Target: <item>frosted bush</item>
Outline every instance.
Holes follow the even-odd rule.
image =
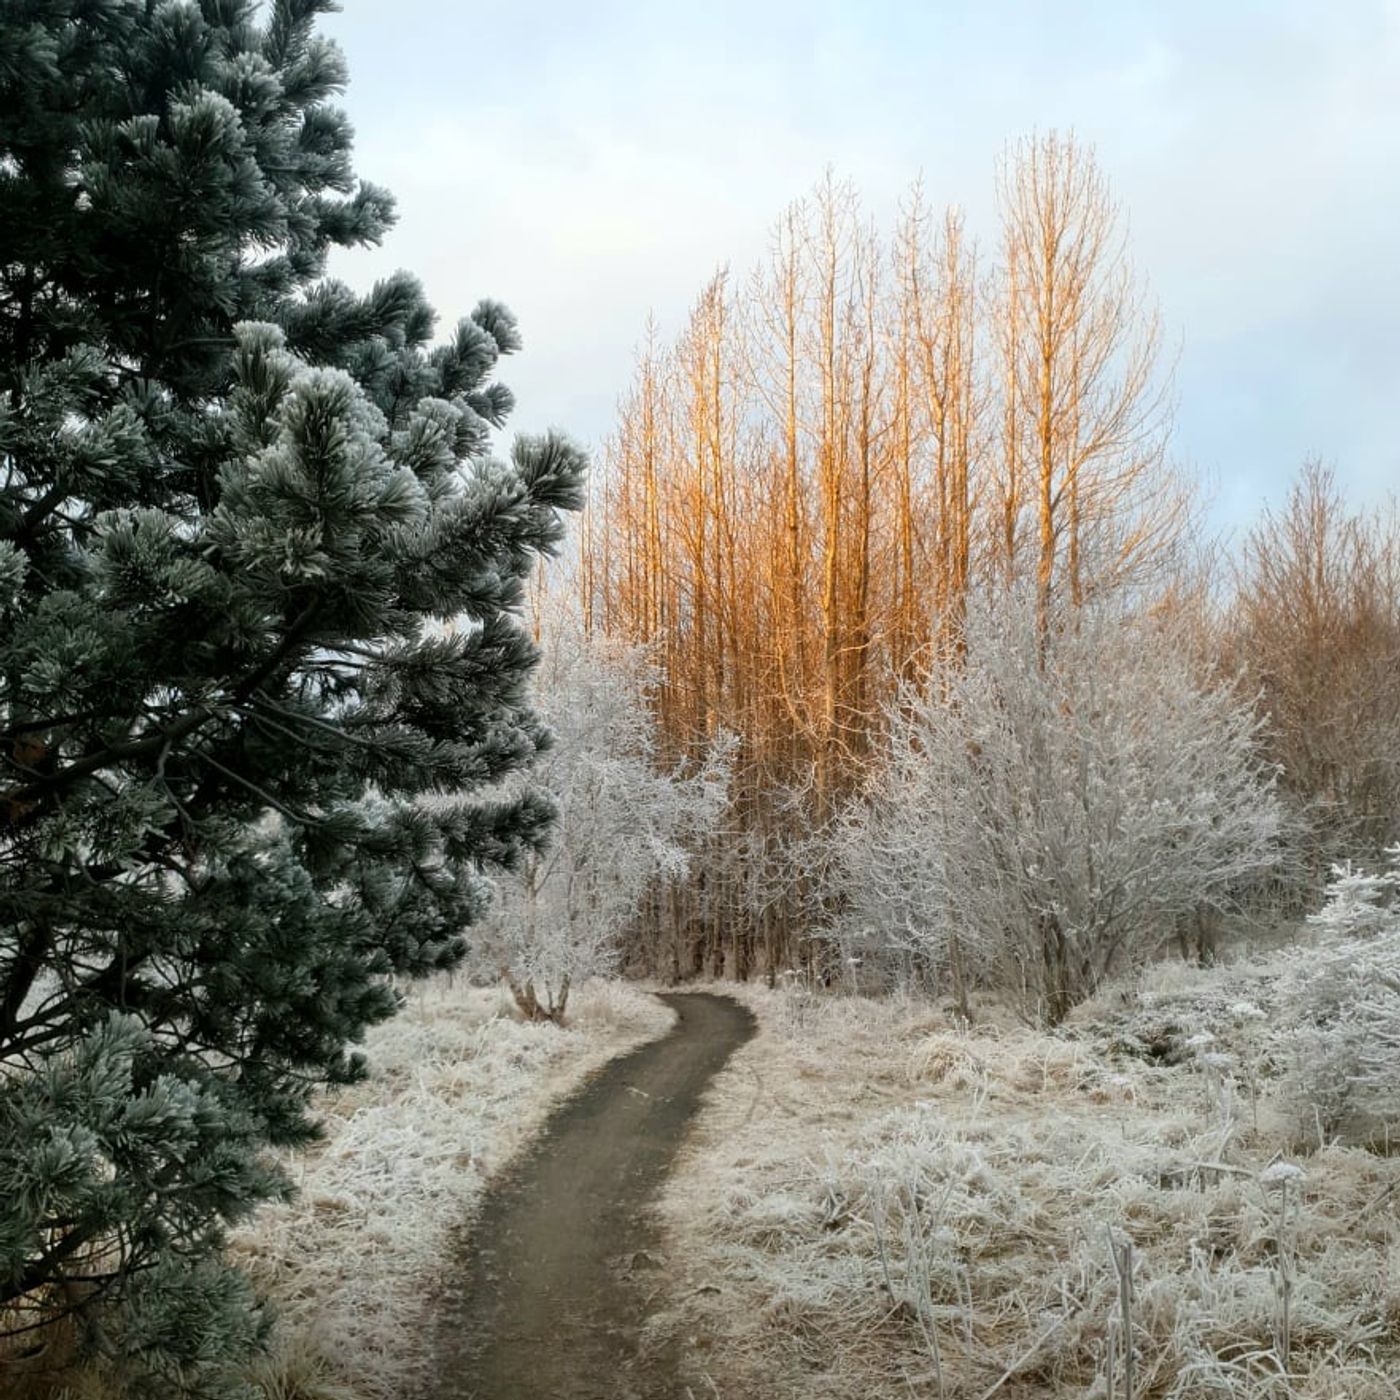
[[[1352,1135],[1375,1135],[1400,1117],[1400,910],[1393,901],[1400,882],[1400,856],[1392,850],[1390,872],[1376,877],[1344,865],[1335,868],[1324,909],[1309,922],[1340,938],[1295,955],[1281,994],[1283,1033],[1291,1049],[1292,1069],[1289,1084],[1299,1125],[1323,1134],[1345,1131]]]
[[[656,883],[684,875],[692,853],[715,828],[727,804],[732,739],[723,735],[697,765],[668,769],[659,762],[657,725],[649,700],[660,677],[644,648],[583,634],[576,626],[561,622],[548,636],[536,677],[536,708],[555,735],[555,744],[533,770],[532,781],[547,789],[559,808],[557,828],[547,851],[527,857],[518,875],[498,882],[495,906],[473,935],[478,972],[506,975],[523,1013],[532,1019],[563,1020],[571,984],[616,970],[622,933]]]
[[[1400,844],[1386,851],[1389,868],[1381,873],[1371,873],[1354,867],[1350,861],[1333,866],[1325,904],[1320,912],[1309,917],[1308,922],[1333,937],[1344,938],[1367,937],[1394,927],[1400,915],[1394,907],[1400,888]]]
[[[887,763],[836,825],[833,862],[837,885],[833,934],[859,952],[883,945],[889,956],[909,955],[944,978],[961,1008],[970,985],[987,979],[1016,998],[1028,1019],[1056,1025],[1111,974],[1140,962],[1190,921],[1236,908],[1243,891],[1282,860],[1282,812],[1273,790],[1275,774],[1259,756],[1257,719],[1228,688],[1202,686],[1180,641],[1154,622],[1105,604],[1077,610],[1072,623],[1041,631],[1033,611],[1015,599],[970,604],[962,648],[935,662],[919,686],[907,688],[890,709]]]

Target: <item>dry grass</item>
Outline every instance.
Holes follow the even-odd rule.
[[[521,1022],[504,994],[440,978],[418,990],[400,1016],[370,1034],[371,1079],[322,1101],[326,1141],[288,1163],[300,1194],[290,1205],[269,1207],[232,1240],[232,1252],[279,1307],[279,1349],[257,1376],[269,1400],[386,1400],[408,1394],[421,1376],[423,1326],[452,1231],[468,1219],[487,1182],[537,1130],[552,1105],[613,1056],[668,1029],[675,1014],[654,998],[617,983],[590,982],[577,991],[568,1027]]]
[[[1387,1400],[1400,1396],[1400,1158],[1297,1136],[1294,1117],[1275,1103],[1287,1059],[1266,1015],[1277,967],[1268,962],[1214,972],[1165,967],[1135,991],[1108,993],[1056,1036],[985,1017],[965,1034],[921,1004],[738,989],[762,1028],[725,1071],[662,1205],[673,1256],[682,1272],[671,1311],[654,1323],[690,1340],[694,1395],[849,1400],[918,1396],[1008,1400],[1050,1395],[1125,1400],[1130,1360],[1133,1400],[1203,1397]],[[1129,1243],[1131,1295],[1125,1304],[1121,1271]]]

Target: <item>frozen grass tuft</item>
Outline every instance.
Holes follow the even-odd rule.
[[[738,989],[760,1017],[760,1031],[712,1089],[710,1110],[662,1205],[675,1257],[685,1271],[673,1312],[656,1324],[699,1339],[690,1384],[695,1394],[878,1400],[915,1394],[952,1400],[1021,1400],[1053,1394],[1107,1400],[1308,1400],[1400,1398],[1400,1160],[1334,1141],[1300,1140],[1295,1130],[1287,1054],[1272,1025],[1284,968],[1271,960],[1212,970],[1166,968],[1149,973],[1140,990],[1108,990],[1055,1036],[995,1022],[961,1031],[917,1004]]]

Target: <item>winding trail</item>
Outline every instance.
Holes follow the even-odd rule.
[[[695,993],[663,995],[679,1016],[670,1033],[611,1062],[552,1115],[533,1151],[489,1192],[463,1248],[453,1287],[440,1303],[433,1400],[669,1400],[676,1392],[676,1356],[668,1342],[642,1336],[649,1302],[661,1289],[656,1231],[649,1212],[710,1080],[756,1027],[749,1011],[726,997]]]

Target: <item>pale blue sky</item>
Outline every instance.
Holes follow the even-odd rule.
[[[1400,0],[1089,0],[927,0],[804,0],[462,4],[425,0],[352,0],[327,24],[348,56],[360,173],[395,190],[401,221],[383,249],[341,261],[335,270],[360,285],[400,265],[419,273],[447,322],[489,294],[517,311],[527,343],[503,375],[520,398],[515,427],[562,426],[592,445],[607,431],[649,309],[670,332],[718,262],[744,270],[762,253],[774,217],[831,163],[884,219],[917,173],[936,202],[958,202],[990,246],[993,163],[1006,142],[1037,127],[1071,128],[1094,145],[1131,220],[1133,257],[1159,299],[1170,341],[1178,345],[1176,456],[1214,481],[1220,523],[1248,521],[1263,498],[1277,500],[1304,456],[1323,455],[1356,499],[1377,499],[1400,484]]]

